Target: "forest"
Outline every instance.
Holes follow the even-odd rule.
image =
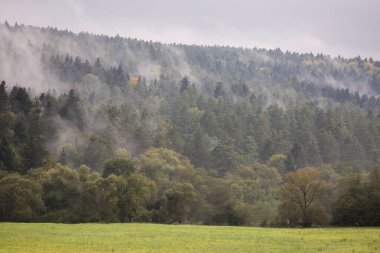
[[[325,55],[302,54],[275,50],[171,44],[85,33],[77,34],[52,28],[43,28],[6,23],[0,25],[0,81],[0,133],[0,221],[23,221],[76,223],[89,222],[135,222],[304,227],[333,225],[346,226],[380,226],[380,62],[372,59],[332,57]]]

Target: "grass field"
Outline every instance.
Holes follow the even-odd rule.
[[[8,253],[17,252],[53,252],[57,253],[66,252],[215,252],[219,253],[228,252],[327,252],[380,252],[380,228],[337,228],[315,229],[286,229],[264,228],[229,227],[182,225],[127,224],[79,224],[75,225],[53,224],[0,223],[0,252]]]

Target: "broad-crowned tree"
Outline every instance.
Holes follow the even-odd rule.
[[[17,174],[10,174],[0,179],[0,221],[17,222],[38,221],[39,218],[45,210],[45,206],[42,197],[42,189],[41,185],[37,182],[23,177]]]
[[[313,223],[313,205],[318,202],[321,196],[325,190],[325,184],[321,181],[320,176],[320,171],[315,168],[304,168],[288,173],[285,179],[285,183],[281,189],[282,200],[282,204],[279,208],[286,208],[288,209],[290,205],[294,207],[294,211],[298,218],[298,223],[304,227],[310,227]],[[295,213],[290,214],[286,212],[282,212],[282,213],[290,215],[289,217],[283,217],[281,218],[292,220],[294,219],[293,215]]]

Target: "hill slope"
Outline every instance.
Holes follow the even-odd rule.
[[[341,224],[378,225],[378,191],[380,152],[380,63],[371,59],[341,59],[322,55],[300,54],[272,50],[161,44],[117,37],[111,37],[19,25],[0,25],[0,78],[6,81],[0,84],[0,211],[0,221],[105,222],[134,220],[164,223],[183,222],[240,225],[312,225]],[[288,199],[293,178],[316,181],[320,191],[316,205],[307,204],[307,212]],[[306,167],[319,167],[315,169],[299,170]]]

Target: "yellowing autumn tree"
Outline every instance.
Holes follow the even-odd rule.
[[[325,184],[321,181],[319,169],[313,168],[305,168],[291,172],[286,175],[285,184],[281,189],[281,193],[283,201],[280,207],[279,213],[281,218],[288,221],[286,222],[290,225],[296,225],[300,224],[304,227],[310,227],[313,223],[317,216],[323,213],[323,207],[317,204],[325,188]]]

